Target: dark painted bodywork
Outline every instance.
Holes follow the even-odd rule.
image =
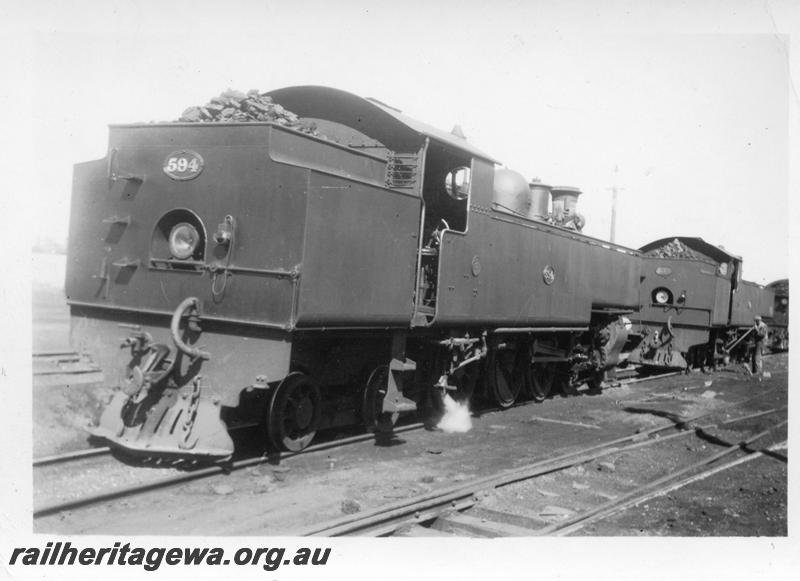
[[[773,291],[775,298],[773,313],[771,320],[771,324],[778,327],[787,328],[789,321],[789,284],[788,279],[780,279],[767,285],[767,288]]]
[[[641,302],[639,313],[633,317],[637,324],[655,327],[669,325],[680,330],[675,336],[676,343],[683,352],[693,346],[707,344],[715,329],[722,330],[731,327],[751,327],[755,315],[771,316],[774,298],[772,292],[759,285],[741,279],[741,258],[696,237],[670,237],[657,240],[642,247],[642,265]],[[676,240],[695,257],[659,257],[647,255]],[[668,289],[670,298],[668,304],[658,304],[653,296],[658,289]]]
[[[749,281],[742,281],[733,295],[733,305],[731,311],[730,325],[737,327],[752,326],[756,315],[765,318],[772,318],[774,311],[775,295],[773,290]]]
[[[491,208],[490,190],[481,189],[474,193],[471,205],[469,229],[465,235],[453,232],[444,236],[439,284],[439,306],[436,323],[443,325],[470,324],[493,326],[563,326],[588,325],[592,317],[592,308],[611,307],[634,309],[638,302],[639,256],[633,250],[603,242],[584,235],[513,215]],[[552,282],[546,282],[545,268],[554,274]],[[477,262],[479,269],[472,267]]]
[[[213,359],[202,367],[209,389],[224,393],[226,400],[262,375],[271,381],[283,377],[291,367],[293,331],[413,328],[418,252],[438,213],[455,204],[445,198],[442,178],[453,164],[472,167],[471,195],[462,223],[443,233],[439,259],[436,311],[424,327],[464,326],[481,328],[542,325],[568,326],[589,325],[594,307],[635,307],[639,264],[637,252],[504,212],[492,206],[494,160],[465,141],[413,120],[387,106],[330,89],[303,87],[274,91],[273,99],[327,129],[335,138],[314,137],[270,123],[112,125],[107,158],[75,166],[66,296],[74,314],[73,336],[76,347],[90,351],[104,368],[125,374],[125,353],[108,347],[135,325],[165,344],[168,318],[183,299],[193,295],[202,302],[203,342]],[[195,268],[177,268],[161,261],[155,242],[158,218],[176,209],[192,212],[202,222],[205,251]],[[161,168],[166,157],[175,151],[191,150],[203,157],[204,169],[196,178],[183,181],[171,179]],[[401,187],[392,187],[387,163],[396,152],[417,156],[418,176]],[[236,229],[229,255],[215,244],[213,230],[228,215],[235,217]],[[553,272],[553,281],[545,282],[545,268]]]
[[[125,353],[108,347],[127,333],[118,324],[137,325],[161,341],[173,310],[186,296],[197,296],[203,304],[204,343],[217,360],[203,368],[212,389],[234,394],[261,374],[276,380],[287,373],[290,363],[290,331],[305,326],[407,326],[411,317],[421,202],[417,196],[384,188],[386,160],[270,124],[112,126],[108,158],[76,166],[67,276],[67,298],[73,310],[73,341],[78,348],[89,350],[106,369],[124,370]],[[192,269],[164,267],[153,242],[158,219],[173,209],[187,209],[203,223],[205,247],[201,264]],[[160,170],[164,160],[174,150],[189,148],[200,153],[206,165],[197,179],[173,181]],[[212,233],[226,215],[235,216],[237,225],[230,258],[215,245]],[[223,272],[224,284],[214,277],[215,272]]]

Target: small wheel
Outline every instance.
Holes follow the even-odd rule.
[[[551,363],[534,363],[531,368],[531,384],[534,400],[540,402],[547,398],[550,394],[554,383],[556,371],[555,365]]]
[[[494,351],[490,354],[486,371],[486,379],[489,397],[501,408],[507,408],[514,404],[519,394],[521,385],[519,379],[519,374],[515,372],[515,352],[511,349],[501,351]]]
[[[367,430],[371,432],[391,432],[399,417],[399,412],[391,413],[382,411],[383,402],[388,391],[389,369],[387,365],[382,365],[375,368],[370,375],[364,388],[362,400],[362,417]]]
[[[307,447],[316,435],[320,420],[321,396],[318,386],[306,375],[298,372],[291,372],[279,385],[271,398],[268,415],[267,427],[270,441],[277,447],[291,451],[300,451]]]

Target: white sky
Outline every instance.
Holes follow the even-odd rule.
[[[797,223],[798,207],[787,202],[798,187],[796,167],[790,168],[790,144],[797,155],[797,85],[797,60],[789,61],[790,50],[797,51],[798,4],[796,0],[604,0],[452,2],[418,1],[121,0],[23,1],[0,1],[0,108],[4,113],[4,139],[11,155],[3,155],[0,210],[12,232],[28,223],[33,236],[66,237],[73,164],[105,155],[108,123],[176,119],[187,106],[203,103],[226,88],[267,90],[295,84],[321,84],[380,99],[427,123],[448,130],[459,123],[470,142],[529,178],[536,176],[549,183],[583,188],[579,209],[587,217],[587,234],[608,238],[612,184],[620,186],[616,241],[634,247],[667,235],[700,236],[745,258],[744,278],[765,283],[788,275],[789,222]],[[628,578],[622,570],[609,569],[599,578]],[[492,576],[491,559],[472,571]],[[723,572],[728,581],[747,571],[747,567]],[[769,547],[757,546],[756,555],[769,562]],[[772,564],[771,573],[780,577],[786,563]],[[3,287],[2,300],[14,299],[9,285]]]
[[[37,2],[28,84],[34,159],[43,160],[19,187],[31,201],[39,234],[66,237],[72,164],[105,155],[108,123],[176,119],[187,106],[203,103],[226,88],[267,90],[294,84],[328,85],[387,102],[416,118],[447,130],[458,122],[471,142],[527,177],[537,176],[547,183],[582,187],[581,210],[587,219],[587,234],[609,237],[611,185],[620,186],[616,241],[636,247],[661,236],[696,235],[745,257],[745,277],[762,283],[787,276],[788,114],[794,87],[789,83],[788,40],[777,23],[789,15],[786,2],[604,2],[506,2],[487,4],[475,2],[240,2],[180,1],[166,2]],[[641,9],[626,12],[626,3]]]

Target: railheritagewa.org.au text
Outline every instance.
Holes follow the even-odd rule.
[[[149,547],[133,546],[129,543],[115,542],[113,546],[95,547],[79,547],[68,541],[47,542],[45,547],[17,547],[12,550],[8,564],[12,566],[95,566],[99,565],[141,567],[147,571],[155,571],[164,566],[174,567],[185,566],[248,566],[259,567],[271,572],[282,566],[323,566],[327,564],[331,555],[331,547],[299,547],[293,550],[282,547],[241,547],[232,552],[219,547]]]

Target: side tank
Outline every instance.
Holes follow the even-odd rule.
[[[530,189],[527,181],[519,174],[476,159],[473,163],[473,185],[470,201],[469,227],[466,234],[445,231],[440,248],[437,313],[436,323],[440,325],[535,326],[585,326],[591,321],[593,309],[631,310],[638,304],[638,285],[641,263],[637,251],[586,236],[574,230],[530,218],[524,215],[530,208]]]

